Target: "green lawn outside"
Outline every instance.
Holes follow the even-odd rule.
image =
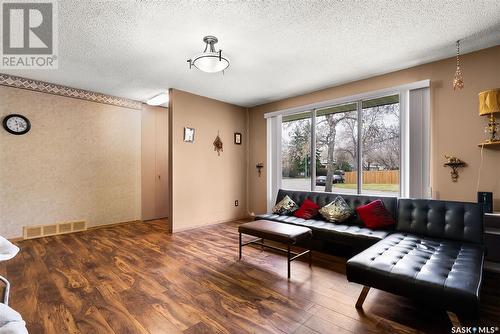
[[[373,184],[363,184],[362,188],[365,190],[383,191],[392,192],[398,192],[399,190],[399,185],[397,184],[375,184],[371,183]],[[333,185],[334,188],[347,189],[356,189],[358,185],[354,184],[346,184],[338,183]]]

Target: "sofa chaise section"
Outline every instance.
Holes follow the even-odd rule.
[[[478,311],[484,253],[483,242],[483,213],[481,204],[431,200],[399,199],[396,231],[374,245],[348,260],[346,268],[347,279],[365,286],[356,306],[361,307],[369,286],[392,293],[421,300],[434,305],[439,305],[448,311],[459,314],[477,316]]]

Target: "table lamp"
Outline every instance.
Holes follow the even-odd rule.
[[[488,115],[489,119],[488,124],[485,129],[485,132],[489,133],[490,137],[487,142],[490,143],[500,141],[496,139],[496,132],[497,134],[499,124],[496,120],[494,113],[500,113],[500,88],[496,88],[479,93],[479,112],[480,116]]]

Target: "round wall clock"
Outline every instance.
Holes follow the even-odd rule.
[[[24,116],[19,114],[11,114],[4,117],[3,122],[3,126],[6,131],[12,134],[17,135],[22,135],[26,133],[31,129],[31,125],[29,120]]]

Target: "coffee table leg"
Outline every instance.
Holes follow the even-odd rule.
[[[239,260],[241,260],[242,254],[242,235],[243,234],[239,233]]]
[[[290,271],[291,262],[290,259],[290,245],[287,245],[287,275],[289,280],[291,276]]]

